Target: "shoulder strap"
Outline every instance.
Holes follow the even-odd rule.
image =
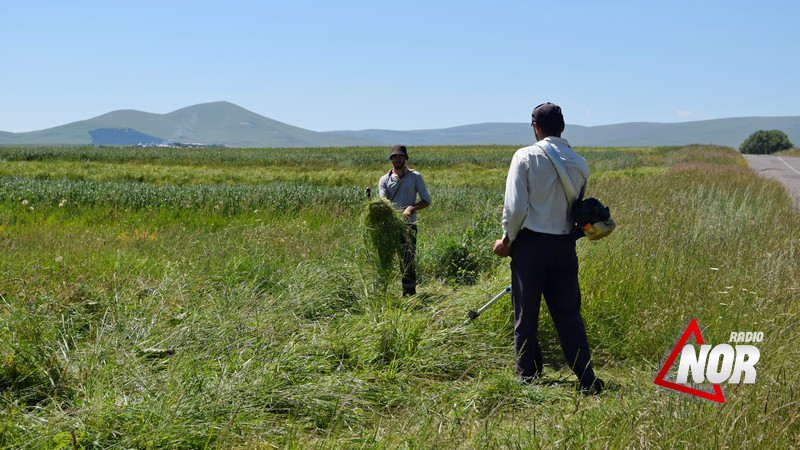
[[[576,195],[566,168],[560,158],[555,152],[550,143],[546,143],[545,145],[538,146],[543,150],[553,165],[559,177],[565,192],[569,208],[570,211],[574,202],[578,197]]]
[[[389,199],[389,201],[393,201],[393,200],[399,191],[403,183],[408,176],[410,171],[407,167],[406,169],[403,173],[403,175],[401,178],[392,195]],[[392,170],[389,171],[389,176],[391,177]]]

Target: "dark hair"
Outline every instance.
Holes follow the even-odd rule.
[[[536,123],[544,134],[551,136],[560,136],[564,129],[565,125],[561,109],[559,106],[549,102],[538,105],[532,112],[532,122]]]
[[[543,134],[547,136],[553,136],[560,137],[565,128],[563,124],[559,126],[551,124],[543,124],[537,122]]]

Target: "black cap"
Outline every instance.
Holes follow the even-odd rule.
[[[390,160],[393,155],[404,155],[408,159],[408,155],[406,147],[402,145],[397,144],[399,145],[394,145],[391,150],[389,157]]]
[[[563,115],[560,107],[552,103],[548,102],[537,106],[532,113],[532,121],[538,123],[541,128],[552,130],[563,130],[565,125]]]

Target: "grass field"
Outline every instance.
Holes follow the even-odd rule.
[[[434,204],[419,214],[419,296],[401,299],[399,273],[384,291],[361,217],[365,207],[364,189],[390,169],[384,148],[239,150],[0,147],[0,448],[478,448],[623,447],[786,448],[800,446],[800,377],[793,367],[800,355],[798,324],[800,281],[800,216],[780,184],[756,177],[735,150],[717,147],[579,148],[593,169],[588,193],[610,206],[619,229],[601,242],[578,241],[584,312],[597,372],[611,384],[599,397],[576,394],[573,375],[565,368],[549,316],[543,312],[540,332],[547,365],[543,383],[528,387],[515,381],[510,299],[506,296],[471,324],[463,325],[468,310],[476,309],[510,283],[509,263],[491,255],[491,242],[498,237],[505,176],[514,147],[435,147],[410,149],[413,164],[424,176]],[[726,343],[731,331],[764,331],[757,381],[752,385],[721,385],[727,402],[721,405],[655,386],[652,380],[693,317],[708,343]]]

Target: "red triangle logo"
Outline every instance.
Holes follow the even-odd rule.
[[[694,335],[698,344],[702,345],[704,342],[696,319],[692,319],[689,325],[677,344],[667,359],[654,381],[655,384],[664,387],[706,399],[721,403],[725,403],[725,399],[719,384],[713,384],[714,394],[683,385],[672,382],[665,379],[667,373],[677,357],[685,345],[690,335]]]

